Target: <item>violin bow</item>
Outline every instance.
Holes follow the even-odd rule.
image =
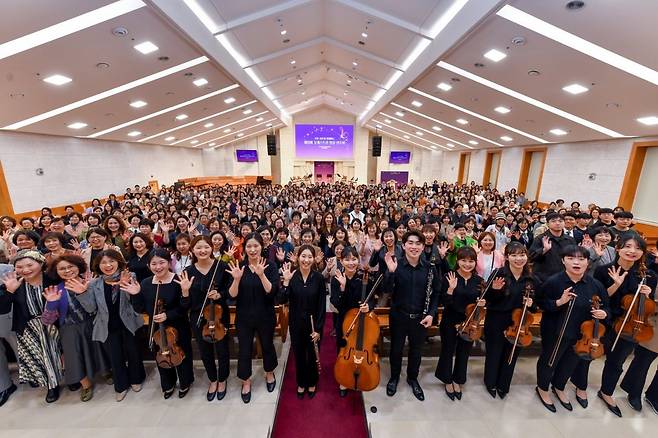
[[[219,265],[219,261],[215,261],[216,264],[209,285],[209,287],[205,295],[203,303],[196,323],[198,328],[200,326],[201,320],[203,314],[203,310],[205,307],[207,303],[208,298],[208,294],[212,288],[216,273],[217,269]]]
[[[499,268],[496,268],[491,274],[486,284],[477,301],[480,301],[484,296],[493,283],[494,280]],[[477,309],[477,303],[476,301],[476,306],[470,314],[466,321],[461,324],[458,331],[462,333],[474,316]]]
[[[573,309],[576,299],[575,295],[569,303],[569,307],[564,321],[557,341],[549,361],[549,367],[552,368],[556,358],[561,343]]]
[[[153,350],[153,343],[154,327],[155,323],[154,318],[157,307],[157,304],[159,296],[159,290],[161,282],[159,280],[157,284],[155,298],[153,308],[153,313],[151,317],[151,321],[149,339],[149,350]]]
[[[378,285],[380,284],[383,278],[383,274],[380,274],[380,275],[375,282],[370,292],[366,298],[363,302],[363,303],[367,303],[371,298]],[[359,311],[352,321],[347,331],[344,335],[344,337],[348,337],[351,332],[353,329],[359,316]]]
[[[635,293],[632,301],[625,315],[624,319],[613,344],[610,351],[612,352],[615,348],[620,338],[624,328],[628,321],[632,312],[633,307],[638,299],[641,287],[645,284],[646,280],[646,276],[641,280]]]

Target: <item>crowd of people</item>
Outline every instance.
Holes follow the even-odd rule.
[[[430,327],[438,323],[441,347],[435,374],[450,400],[460,400],[468,375],[468,360],[474,341],[462,335],[458,326],[471,317],[469,304],[487,310],[484,325],[485,365],[484,384],[491,397],[503,399],[510,390],[519,349],[504,336],[516,309],[541,310],[541,353],[537,361],[537,398],[547,409],[556,412],[553,395],[564,409],[572,410],[566,382],[574,383],[576,401],[586,409],[589,363],[572,348],[581,336],[581,323],[597,319],[607,330],[602,342],[607,352],[598,397],[612,413],[623,415],[613,395],[630,354],[634,356],[621,383],[632,409],[641,410],[648,370],[658,354],[658,335],[640,342],[631,337],[616,338],[614,322],[624,315],[627,295],[653,301],[656,288],[656,252],[635,229],[632,212],[560,200],[541,206],[513,189],[503,192],[487,186],[438,183],[418,185],[307,184],[183,187],[162,187],[157,194],[147,187],[128,188],[122,198],[111,194],[105,202],[95,198],[82,212],[68,206],[63,216],[54,216],[50,208],[42,208],[40,217],[0,217],[0,407],[17,390],[8,368],[6,346],[14,350],[18,365],[18,383],[46,389],[46,402],[56,402],[63,386],[78,392],[83,403],[92,399],[94,386],[102,381],[113,385],[119,402],[131,391],[140,391],[145,378],[140,330],[147,330],[150,345],[155,326],[175,329],[184,358],[174,365],[157,362],[163,398],[185,397],[194,381],[192,340],[196,342],[208,381],[207,401],[225,398],[229,373],[229,306],[235,306],[238,345],[237,376],[242,382],[241,397],[246,404],[251,400],[253,340],[257,335],[261,348],[267,391],[275,390],[278,361],[274,344],[275,304],[287,303],[299,398],[314,398],[318,380],[313,343],[321,340],[327,306],[331,309],[336,346],[342,346],[344,315],[353,308],[367,313],[377,306],[390,307],[390,373],[385,392],[394,397],[401,374],[404,345],[409,343],[406,379],[416,399],[425,400],[418,378],[422,347]],[[361,280],[364,271],[383,280],[371,300],[363,302]],[[646,404],[658,409],[658,374],[645,391]],[[341,397],[350,389],[339,385]]]

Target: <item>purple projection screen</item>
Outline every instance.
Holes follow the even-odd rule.
[[[314,125],[298,124],[295,126],[296,158],[330,159],[329,160],[353,159],[353,125]]]
[[[411,152],[407,151],[391,151],[390,154],[390,158],[389,163],[394,164],[408,164],[410,161]]]
[[[258,154],[257,150],[236,150],[236,154],[237,162],[258,162]]]
[[[408,182],[408,171],[381,171],[380,178],[381,183],[387,183],[393,181],[398,185],[406,185]]]

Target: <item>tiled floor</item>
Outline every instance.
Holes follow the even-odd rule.
[[[240,381],[235,377],[237,364],[232,360],[228,391],[225,400],[208,403],[205,397],[208,382],[200,360],[195,366],[196,381],[186,399],[179,400],[176,393],[169,401],[162,398],[157,370],[152,366],[147,366],[147,379],[140,393],[129,392],[125,400],[120,403],[115,402],[113,387],[102,384],[96,386],[93,400],[84,404],[79,401],[79,394],[63,389],[61,399],[49,406],[44,401],[45,391],[20,385],[18,390],[0,410],[0,438],[82,437],[89,438],[151,438],[188,438],[228,436],[232,438],[268,438],[276,411],[276,405],[289,349],[289,343],[278,345],[279,365],[276,371],[277,389],[272,393],[266,393],[261,362],[254,361],[252,399],[249,405],[245,405],[240,398]]]
[[[590,406],[584,410],[577,404],[569,385],[574,411],[570,413],[558,405],[557,413],[550,413],[539,403],[534,392],[536,357],[520,358],[510,393],[504,400],[494,399],[487,393],[482,382],[484,357],[471,357],[469,364],[469,380],[463,389],[462,401],[450,401],[445,394],[443,386],[434,376],[437,358],[426,358],[422,361],[420,382],[426,397],[424,402],[417,401],[405,381],[404,367],[397,395],[389,398],[384,391],[389,375],[389,366],[386,358],[382,364],[382,377],[379,389],[364,394],[365,405],[371,436],[375,438],[402,437],[407,438],[440,436],[445,437],[511,437],[527,436],[535,438],[573,437],[577,438],[590,437],[602,438],[611,437],[643,437],[654,436],[658,430],[658,416],[646,405],[642,413],[637,413],[630,408],[625,400],[625,393],[620,390],[615,394],[624,416],[620,419],[608,412],[602,402],[596,398],[603,362],[597,360],[591,367],[589,396]],[[369,411],[373,405],[377,408],[376,414]],[[652,378],[655,364],[648,375]]]

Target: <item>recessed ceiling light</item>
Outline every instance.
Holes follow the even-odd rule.
[[[420,102],[415,100],[411,102],[412,105],[419,108],[420,106],[421,108],[423,104]]]
[[[407,139],[411,138],[407,135],[402,136],[406,139]]]
[[[438,84],[437,87],[438,88],[444,91],[448,91],[452,89],[452,85],[442,82]]]
[[[216,145],[216,143],[214,142],[210,142],[212,143],[209,143],[210,148],[211,147]]]
[[[506,114],[510,112],[511,111],[509,108],[502,106],[500,106],[493,109],[497,112],[501,114]]]
[[[135,108],[140,108],[146,106],[147,104],[146,102],[141,100],[136,100],[138,101],[131,102],[130,105],[131,106]]]
[[[193,145],[198,143],[200,141],[196,140],[194,140],[190,141],[191,145],[192,143]]]
[[[259,117],[255,119],[256,122],[260,122],[264,120],[263,117]]]
[[[465,125],[469,123],[468,121],[462,118],[458,119],[457,118],[456,122],[462,125]]]
[[[224,99],[224,103],[226,104],[230,104],[234,102],[235,102],[236,99],[232,97],[227,97],[229,98]]]
[[[644,117],[638,118],[636,120],[641,123],[650,126],[654,125],[658,125],[658,116],[648,116]]]
[[[184,120],[188,118],[188,115],[186,114],[180,114],[176,116],[175,119],[181,121],[179,120]]]
[[[394,114],[399,117],[404,117],[404,113],[400,111],[398,111]]]
[[[440,131],[443,129],[441,128],[440,127],[435,125],[436,126],[432,126],[432,129],[436,131]]]
[[[241,137],[244,136],[244,133],[239,133],[238,132],[237,137]]]
[[[550,130],[550,133],[557,136],[562,136],[567,134],[567,131],[557,128]]]
[[[504,141],[509,142],[513,140],[513,138],[509,136],[501,136],[500,139]]]
[[[379,129],[383,128],[382,127],[382,125],[378,124],[375,126]]]
[[[266,123],[266,127],[271,127],[272,125],[272,123],[268,123],[267,125]]]
[[[169,136],[164,139],[166,141],[172,141],[176,139],[176,137],[174,136]]]
[[[362,32],[361,36],[364,38],[367,38],[368,36],[369,35],[365,32]]]
[[[204,123],[204,128],[209,128],[215,125],[213,124],[215,123],[210,122],[205,124]]]
[[[142,134],[141,133],[140,131],[132,131],[127,134],[130,137],[136,137]]]
[[[280,31],[281,36],[282,35],[286,35],[287,34],[287,30],[284,29]]]
[[[245,110],[241,112],[245,115],[251,114],[253,112],[252,109],[245,109]]]
[[[59,74],[55,74],[50,76],[43,79],[43,81],[49,83],[53,85],[60,86],[67,83],[71,82],[73,80],[70,78]]]
[[[352,62],[353,66],[358,66],[358,63],[355,61]]]
[[[469,140],[468,143],[472,145],[478,145],[479,143],[477,141],[473,140]]]
[[[71,129],[81,129],[89,125],[83,122],[75,122],[70,124],[67,127]]]
[[[415,134],[419,136],[423,136],[424,134],[420,131],[416,131]]]
[[[350,84],[351,84],[352,80],[351,82],[351,79],[347,79],[347,83]]]
[[[195,85],[198,87],[208,84],[208,80],[204,78],[199,78],[193,81],[194,86]]]
[[[455,147],[455,145],[451,143],[446,143],[446,146],[453,148]]]
[[[230,128],[225,129],[223,131],[224,133],[228,133],[232,131],[232,129]]]
[[[563,90],[567,92],[575,95],[583,93],[588,91],[589,89],[588,88],[576,83],[569,85],[562,88]]]
[[[484,54],[484,58],[485,57],[495,62],[498,62],[503,59],[507,56],[506,54],[500,51],[495,49],[490,50]]]
[[[291,65],[295,65],[296,63],[296,62],[293,58],[290,62]]]
[[[150,41],[146,41],[146,42],[141,43],[134,46],[135,49],[143,54],[148,54],[158,50],[158,47]]]
[[[384,122],[388,124],[391,124],[392,123],[390,119],[386,118],[388,119],[384,119]]]

